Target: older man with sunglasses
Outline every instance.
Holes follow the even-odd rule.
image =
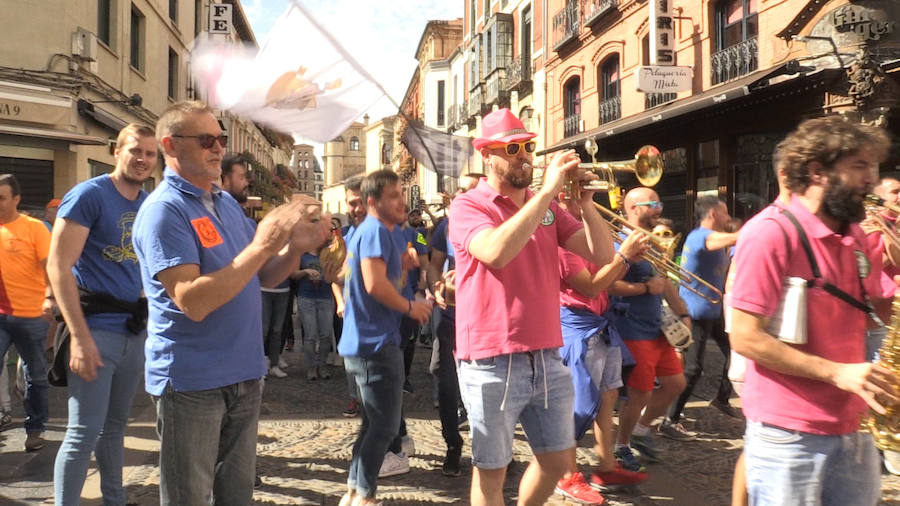
[[[137,215],[133,230],[133,241],[150,310],[146,348],[146,390],[153,396],[157,409],[157,429],[160,439],[160,496],[162,505],[214,504],[221,505],[247,505],[252,500],[260,394],[259,379],[266,374],[262,346],[260,286],[276,286],[300,263],[301,254],[320,245],[328,236],[328,220],[320,220],[318,204],[310,198],[299,199],[271,211],[255,230],[233,197],[218,186],[226,139],[210,107],[200,102],[183,102],[172,105],[159,118],[156,131],[167,163],[162,184],[147,198]]]
[[[503,489],[506,468],[511,459],[514,430],[518,421],[522,424],[535,456],[522,478],[518,496],[519,505],[543,505],[574,456],[573,388],[568,369],[562,364],[559,349],[562,344],[558,298],[558,246],[571,251],[599,266],[611,262],[614,252],[608,227],[593,205],[593,192],[584,192],[577,204],[583,209],[581,223],[553,202],[566,180],[580,180],[588,177],[578,169],[579,158],[572,149],[555,154],[545,172],[542,190],[533,193],[528,187],[532,181],[532,155],[536,134],[527,132],[521,122],[505,108],[484,116],[481,137],[473,140],[473,146],[481,152],[487,166],[487,176],[472,190],[455,198],[451,208],[450,240],[456,255],[456,354],[461,395],[468,412],[472,435],[473,473],[470,503],[476,506],[504,504]]]

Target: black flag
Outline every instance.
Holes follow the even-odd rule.
[[[464,169],[474,155],[474,149],[472,145],[472,138],[454,135],[421,125],[411,121],[402,138],[402,142],[410,153],[417,161],[441,175],[453,177],[457,177],[464,172]]]

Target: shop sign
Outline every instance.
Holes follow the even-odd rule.
[[[896,21],[876,19],[877,12],[861,6],[851,5],[846,5],[836,9],[830,16],[834,29],[840,33],[852,32],[861,41],[877,41],[883,36],[894,32]]]
[[[209,5],[209,34],[230,34],[232,30],[232,5],[223,3],[219,4],[214,3]]]
[[[48,104],[46,100],[38,99],[28,100],[28,98],[21,95],[0,92],[0,120],[12,120],[52,125],[68,123],[68,119],[71,112],[71,104],[67,101],[53,101]],[[26,98],[24,101],[16,98]]]
[[[409,189],[409,205],[410,209],[415,209],[419,207],[419,202],[421,197],[420,186],[416,184],[412,184]]]
[[[672,5],[672,0],[650,0],[648,4],[650,11],[649,18],[650,36],[650,65],[663,65],[670,66],[675,65],[674,36]]]
[[[806,45],[807,51],[816,55],[835,54],[835,47],[845,49],[840,53],[853,53],[859,45],[866,44],[873,55],[895,47],[900,41],[900,2],[892,2],[865,0],[840,6],[826,13],[813,27],[810,33],[813,38],[808,39]]]
[[[637,77],[637,91],[647,93],[674,93],[692,89],[692,84],[693,78],[692,67],[682,66],[664,66],[652,65],[639,67]]]

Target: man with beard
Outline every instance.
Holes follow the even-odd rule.
[[[59,208],[47,265],[48,276],[70,337],[68,370],[69,420],[65,438],[56,457],[54,476],[54,487],[57,504],[78,504],[93,451],[96,453],[104,502],[123,505],[126,498],[122,483],[124,431],[134,395],[139,385],[144,363],[143,347],[146,335],[146,301],[141,298],[140,270],[131,239],[134,219],[147,194],[142,188],[158,162],[158,147],[154,131],[147,126],[129,124],[119,132],[114,153],[117,162],[114,171],[80,183],[66,194]],[[115,303],[101,309],[95,308],[103,298]]]
[[[222,189],[226,191],[242,206],[247,202],[249,190],[249,181],[247,177],[248,164],[242,155],[228,155],[223,158],[222,165]]]
[[[745,438],[747,481],[750,504],[765,505],[833,504],[850,505],[876,505],[880,494],[878,458],[870,432],[859,432],[860,418],[869,408],[881,413],[897,402],[898,379],[886,368],[863,361],[867,315],[865,300],[882,297],[880,289],[881,258],[873,254],[858,223],[864,216],[863,198],[872,189],[878,162],[886,157],[890,141],[882,130],[849,122],[837,116],[804,121],[777,146],[775,157],[794,199],[779,212],[749,220],[738,241],[735,263],[736,277],[731,295],[733,350],[749,359],[742,394],[743,410],[748,420]],[[806,333],[778,339],[770,328],[788,279],[792,277],[814,281],[806,287]]]
[[[613,283],[608,290],[610,295],[616,296],[614,301],[629,304],[627,314],[615,320],[616,326],[636,362],[626,381],[628,401],[621,407],[615,455],[625,469],[636,472],[643,468],[630,450],[635,449],[649,462],[657,462],[661,460],[649,427],[661,415],[686,387],[681,361],[663,333],[661,327],[662,297],[689,328],[691,324],[690,316],[675,287],[664,274],[657,272],[648,260],[639,260],[630,264],[623,278]],[[646,230],[652,230],[658,222],[663,206],[657,193],[650,188],[638,187],[628,192],[623,201],[628,223]],[[661,387],[654,390],[654,381],[658,377]]]
[[[468,413],[472,435],[473,469],[470,503],[476,506],[504,504],[503,487],[507,466],[512,458],[513,437],[517,421],[522,424],[535,457],[521,479],[518,496],[519,504],[543,504],[568,466],[574,452],[573,389],[568,369],[562,363],[558,349],[562,344],[558,299],[558,247],[562,246],[597,265],[605,265],[615,256],[609,229],[592,202],[593,192],[583,191],[578,203],[582,210],[582,224],[553,201],[567,179],[579,182],[590,177],[578,168],[579,158],[572,149],[556,153],[545,172],[542,189],[535,193],[527,188],[532,181],[532,156],[536,134],[526,131],[521,121],[505,108],[484,116],[481,137],[473,140],[473,146],[480,151],[487,166],[487,176],[473,189],[457,197],[452,203],[449,235],[456,257],[457,312],[456,317],[456,354],[461,394]]]

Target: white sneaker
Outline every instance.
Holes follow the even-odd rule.
[[[883,453],[883,460],[885,467],[891,474],[896,475],[900,475],[900,452],[897,452],[889,450],[885,450]]]
[[[285,360],[281,357],[280,356],[278,362],[278,366],[280,369],[284,369],[288,368],[288,365]]]
[[[408,456],[402,452],[399,455],[389,451],[386,454],[378,475],[379,478],[393,476],[403,474],[410,472],[409,461]]]
[[[281,369],[277,366],[274,366],[276,367],[272,367],[269,371],[269,375],[270,374],[278,378],[282,378],[287,377],[287,374]]]
[[[411,455],[415,455],[415,442],[411,436],[407,435],[402,437],[401,442],[401,451],[408,456]]]

